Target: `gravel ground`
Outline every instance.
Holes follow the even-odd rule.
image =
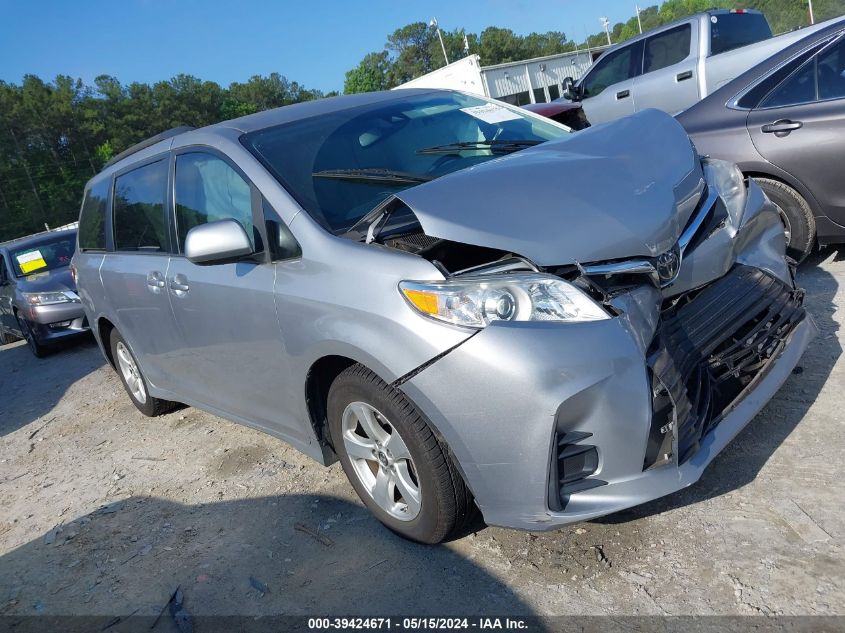
[[[93,342],[85,341],[37,361],[21,343],[0,347],[0,614],[157,614],[177,585],[183,589],[186,608],[193,614],[486,614],[845,614],[845,488],[842,477],[843,417],[842,305],[845,264],[834,250],[825,250],[803,266],[799,276],[820,332],[797,370],[776,397],[712,465],[697,486],[633,510],[550,533],[534,534],[480,526],[477,532],[440,547],[421,547],[396,538],[370,517],[347,484],[339,465],[326,469],[273,438],[189,407],[154,420],[138,414]]]

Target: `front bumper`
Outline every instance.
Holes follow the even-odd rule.
[[[654,424],[656,405],[654,354],[669,319],[660,307],[668,294],[643,285],[617,298],[622,315],[605,321],[575,324],[527,323],[492,324],[400,385],[427,417],[450,449],[488,524],[531,530],[545,530],[611,513],[675,492],[696,482],[711,461],[764,406],[790,374],[816,331],[812,318],[800,308],[801,291],[792,291],[792,280],[784,263],[782,228],[769,202],[758,198],[756,207],[748,211],[745,224],[733,235],[714,234],[687,258],[684,265],[700,272],[703,261],[714,274],[703,283],[716,287],[724,275],[753,273],[756,279],[765,278],[782,290],[776,307],[792,301],[792,321],[766,341],[765,361],[755,369],[751,381],[729,405],[719,409],[715,421],[706,421],[691,444],[678,441],[686,432],[677,413],[669,450],[660,451],[664,459],[654,462]],[[590,474],[570,489],[571,494],[558,494],[558,476],[572,474],[555,472],[561,436],[596,449],[581,460]],[[765,332],[775,332],[750,319],[742,322]],[[716,249],[710,238],[736,247]],[[716,352],[733,352],[729,340]],[[710,353],[702,350],[698,362],[707,362]],[[703,303],[716,303],[702,291]],[[738,330],[734,339],[742,340],[746,330]],[[732,300],[742,302],[742,287]],[[701,287],[700,278],[687,287]],[[723,313],[719,305],[709,315]]]
[[[47,305],[26,307],[22,312],[30,324],[31,329],[39,343],[47,344],[58,340],[83,334],[91,331],[81,303],[61,303]]]

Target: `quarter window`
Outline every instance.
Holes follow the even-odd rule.
[[[634,77],[639,74],[642,60],[642,42],[637,42],[609,54],[597,62],[595,67],[588,73],[583,83],[584,97],[594,97],[604,91],[607,87]]]
[[[187,234],[190,229],[203,224],[224,219],[234,219],[242,225],[250,239],[253,249],[256,245],[255,232],[253,221],[250,186],[231,166],[222,159],[206,153],[188,153],[178,155],[176,159],[175,183],[176,219],[180,251],[184,250],[184,245]]]
[[[646,73],[658,70],[679,63],[688,57],[690,53],[691,37],[691,27],[689,23],[681,26],[671,29],[646,39],[644,54],[644,65],[643,72]]]
[[[106,251],[106,230],[105,221],[107,202],[110,185],[110,178],[94,184],[85,194],[79,221],[79,246],[81,251]]]
[[[116,177],[113,210],[115,249],[121,251],[163,252],[168,250],[167,229],[165,214],[165,196],[167,177],[167,161],[162,159]]]
[[[807,62],[770,93],[760,105],[765,108],[795,105],[845,97],[845,39],[841,39],[838,43],[821,52]]]

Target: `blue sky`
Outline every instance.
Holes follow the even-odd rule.
[[[49,80],[63,73],[91,82],[99,73],[117,76],[124,84],[134,81],[153,82],[184,72],[225,85],[258,74],[280,73],[305,85],[323,90],[342,89],[344,73],[370,51],[382,49],[387,35],[399,26],[436,17],[444,30],[461,27],[476,33],[490,25],[510,28],[520,34],[536,31],[561,30],[580,41],[602,28],[598,18],[604,14],[614,23],[632,17],[636,0],[432,0],[424,3],[407,0],[317,0],[310,1],[136,0],[86,1],[0,0],[0,80],[16,83],[28,72]]]

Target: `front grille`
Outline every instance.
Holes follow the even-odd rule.
[[[756,378],[762,375],[773,357],[779,352],[786,338],[804,316],[803,291],[791,288],[774,277],[756,268],[738,265],[729,274],[697,292],[691,293],[661,314],[661,324],[649,351],[648,365],[651,372],[653,395],[653,416],[644,469],[667,462],[672,456],[670,433],[674,428],[677,439],[678,463],[683,463],[695,454],[704,435],[718,424],[722,414]]]

